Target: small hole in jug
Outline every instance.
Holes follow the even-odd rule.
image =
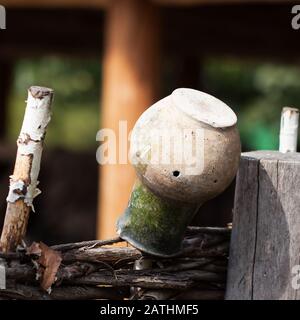
[[[174,172],[173,170],[173,175],[174,177],[178,177],[180,174],[180,172],[176,170]]]

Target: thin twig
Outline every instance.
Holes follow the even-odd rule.
[[[106,240],[95,240],[85,241],[81,242],[71,243],[56,245],[51,246],[52,249],[55,250],[62,252],[74,249],[78,249],[84,247],[88,247],[89,249],[102,246],[115,244],[121,242],[125,241],[118,237],[117,237],[115,238],[114,238]]]

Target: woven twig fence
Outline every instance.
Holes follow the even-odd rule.
[[[112,299],[116,300],[127,299],[192,299],[203,300],[224,298],[229,244],[231,230],[227,228],[211,228],[189,227],[184,240],[182,252],[178,256],[168,259],[149,256],[132,247],[117,245],[123,241],[119,238],[103,241],[90,241],[52,246],[49,249],[60,257],[59,266],[54,275],[53,282],[46,292],[42,277],[48,271],[42,268],[39,251],[31,249],[40,245],[35,243],[29,249],[25,246],[12,253],[0,253],[0,257],[5,268],[6,289],[0,290],[0,299],[64,299]]]

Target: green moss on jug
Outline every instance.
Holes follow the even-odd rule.
[[[197,207],[184,205],[182,206],[163,199],[158,197],[139,181],[137,181],[133,189],[128,206],[124,213],[119,219],[117,223],[117,229],[120,237],[126,240],[137,248],[150,254],[166,257],[175,255],[179,253],[181,249],[181,245],[187,225],[193,217]],[[188,215],[190,218],[186,219]]]

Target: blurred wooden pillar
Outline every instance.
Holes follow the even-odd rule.
[[[12,76],[12,63],[9,61],[4,60],[0,60],[0,139],[4,138],[6,133],[7,117],[7,106],[9,93],[11,84]]]
[[[106,37],[103,70],[103,81],[101,113],[102,128],[109,128],[114,130],[118,140],[119,120],[127,120],[128,132],[129,132],[142,112],[154,102],[157,97],[157,85],[159,78],[159,21],[157,9],[154,5],[146,1],[136,0],[113,0],[107,9],[106,26]],[[126,208],[135,177],[134,172],[130,164],[117,164],[100,166],[99,198],[98,221],[97,232],[98,238],[107,238],[115,235],[115,226],[117,218]],[[117,155],[119,144],[117,142]]]

